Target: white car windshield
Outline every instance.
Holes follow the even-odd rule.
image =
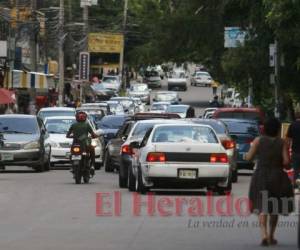
[[[52,120],[47,120],[45,125],[48,132],[48,133],[53,134],[66,134],[68,131],[70,127],[76,120],[74,119],[50,119]]]
[[[175,93],[165,93],[161,94],[157,94],[156,99],[156,100],[163,101],[169,101],[176,100],[177,98],[177,94]]]
[[[130,90],[132,91],[139,92],[147,91],[147,86],[145,85],[132,85]]]
[[[186,112],[188,108],[187,106],[183,106],[173,105],[175,106],[170,106],[168,107],[167,112],[174,113],[186,113]]]
[[[153,135],[152,142],[157,143],[180,143],[184,142],[199,143],[218,143],[218,140],[215,134],[212,129],[207,127],[193,126],[184,126],[180,125],[182,126],[165,126],[156,128]]]
[[[160,110],[163,111],[167,110],[167,109],[169,105],[165,104],[153,104],[151,108],[151,110],[156,111]]]
[[[66,111],[68,110],[62,111],[59,110],[55,111],[40,111],[38,116],[43,119],[47,117],[62,116],[74,116],[75,118],[75,111]]]

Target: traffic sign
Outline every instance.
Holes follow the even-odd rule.
[[[90,60],[90,56],[89,52],[81,52],[79,58],[79,80],[84,81],[88,81],[89,79]]]

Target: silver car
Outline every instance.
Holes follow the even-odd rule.
[[[150,103],[150,97],[151,89],[148,88],[147,84],[132,84],[128,92],[128,96],[131,97],[135,98],[136,97],[140,98],[141,100],[149,105]]]

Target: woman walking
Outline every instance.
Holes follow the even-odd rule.
[[[265,121],[265,135],[255,139],[248,153],[246,155],[244,159],[250,161],[257,157],[257,167],[252,177],[249,192],[249,197],[252,205],[251,210],[252,213],[258,214],[259,218],[259,222],[262,234],[262,239],[261,246],[277,245],[277,241],[274,237],[279,215],[287,215],[293,211],[294,205],[294,197],[293,188],[289,179],[283,167],[289,164],[288,148],[287,145],[280,137],[281,124],[279,120],[273,118]],[[269,230],[266,228],[269,220]]]

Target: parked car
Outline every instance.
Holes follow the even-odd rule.
[[[256,137],[260,135],[259,131],[259,127],[257,123],[257,122],[249,120],[239,119],[221,119],[226,125],[228,129],[230,135],[233,140],[235,141],[238,154],[237,157],[237,169],[253,169],[254,165],[254,162],[245,161],[244,159],[244,155],[249,151],[251,144]]]
[[[48,108],[43,108],[38,112],[37,116],[43,120],[48,117],[59,116],[73,116],[75,117],[76,112],[75,108],[63,107],[46,107]]]
[[[71,125],[76,122],[76,118],[72,116],[66,116],[64,117],[50,117],[45,119],[45,125],[49,134],[47,141],[51,146],[52,151],[51,152],[51,157],[50,161],[52,166],[55,166],[55,164],[70,164],[70,155],[73,139],[66,138],[66,135]],[[92,140],[92,145],[95,149],[95,169],[100,169],[102,165],[103,161],[103,146],[101,141],[98,137]],[[91,124],[92,128],[96,131],[96,128],[90,120],[86,120]]]
[[[49,136],[42,120],[38,116],[13,114],[11,115],[0,115],[0,132],[2,135],[2,142],[0,146],[0,167],[3,168],[7,166],[25,166],[30,167],[39,172],[48,171],[50,168],[51,145],[45,141]]]
[[[211,87],[212,82],[212,78],[210,74],[208,72],[204,71],[196,71],[192,76],[191,81],[191,85],[194,86],[198,86],[198,85],[206,87]]]
[[[177,92],[173,91],[158,91],[157,93],[156,91],[154,98],[153,97],[153,102],[170,102],[170,104],[179,104],[182,100],[179,96]]]
[[[159,72],[155,70],[149,70],[151,71],[146,71],[145,74],[144,82],[148,84],[147,85],[151,88],[160,88],[161,86],[161,78]]]
[[[132,162],[132,178],[135,183],[136,191],[143,194],[149,190],[155,188],[186,188],[190,189],[195,188],[205,188],[223,194],[226,192],[230,193],[232,188],[230,167],[227,154],[221,143],[212,128],[204,125],[190,124],[157,124],[151,129],[149,129],[141,141],[133,141],[129,144],[135,151]]]
[[[197,124],[206,125],[210,126],[213,128],[226,151],[229,159],[230,168],[232,173],[232,182],[234,183],[238,181],[237,164],[237,154],[236,144],[232,137],[230,136],[229,132],[225,123],[220,120],[210,119],[199,119],[195,118],[197,119],[191,119],[189,120]]]
[[[170,105],[170,103],[168,102],[154,102],[151,106],[149,110],[150,112],[155,113],[165,113],[168,108]]]
[[[174,71],[168,79],[168,90],[181,90],[186,91],[187,89],[187,77],[185,71]]]
[[[168,113],[174,113],[178,114],[181,118],[187,118],[187,112],[190,107],[189,105],[169,105],[166,111]]]
[[[119,129],[121,128],[128,118],[128,115],[110,115],[103,117],[100,121],[96,123],[97,127],[97,129],[101,129],[102,130],[103,138],[104,136],[105,146],[111,139],[115,138],[116,135]]]
[[[151,89],[148,88],[147,84],[132,84],[128,92],[128,96],[131,97],[137,97],[141,99],[141,100],[149,105],[150,103],[150,97]]]

